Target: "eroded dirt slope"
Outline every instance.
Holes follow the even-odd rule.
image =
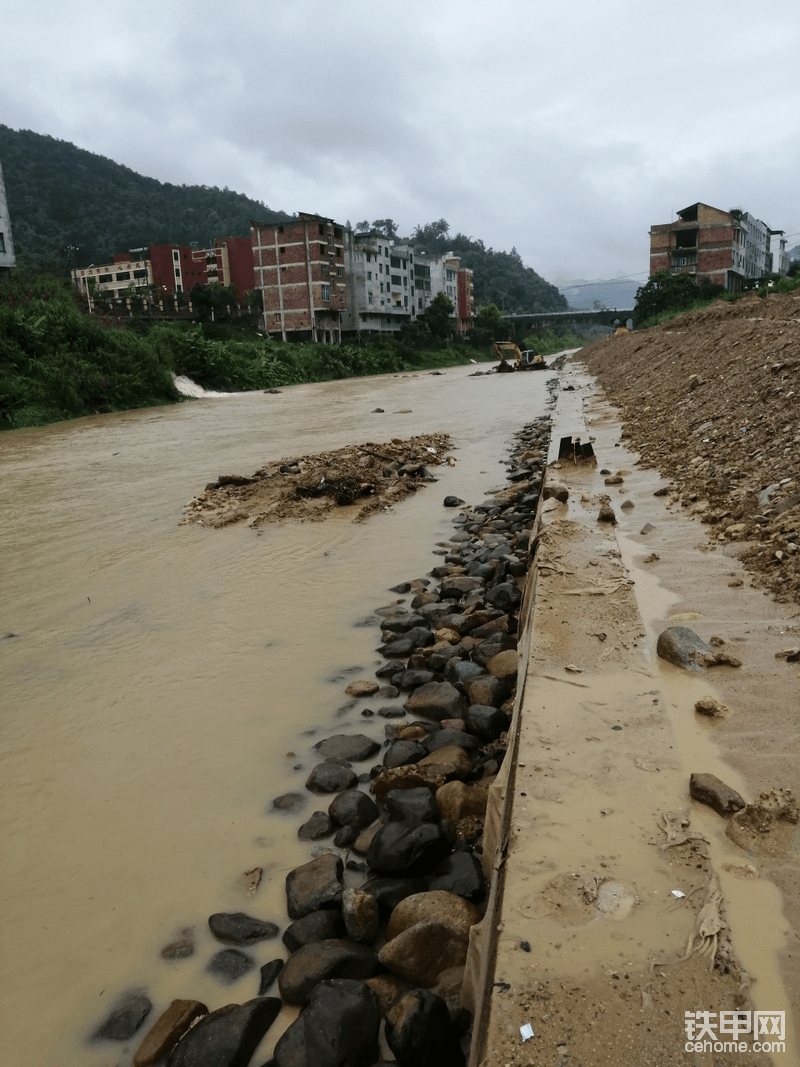
[[[769,589],[778,601],[800,601],[800,294],[795,293],[761,298],[755,295],[732,304],[721,301],[648,330],[597,343],[582,350],[579,357],[598,378],[610,400],[621,408],[625,435],[646,462],[672,481],[684,507],[699,507],[711,540],[742,542],[740,556],[753,575],[753,583]]]

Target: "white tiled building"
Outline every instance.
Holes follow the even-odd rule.
[[[0,170],[0,278],[16,266],[14,247],[10,219],[1,167]]]

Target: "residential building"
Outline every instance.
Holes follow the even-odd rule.
[[[1,166],[0,168],[0,279],[11,271],[16,265],[10,218]]]
[[[256,288],[261,290],[263,301],[263,328],[268,334],[280,336],[284,340],[302,340],[337,343],[341,340],[341,319],[347,308],[344,227],[328,218],[301,212],[296,220],[283,223],[251,223],[251,242]]]
[[[468,268],[459,267],[457,277],[457,306],[458,332],[467,334],[474,326],[475,308],[473,278],[473,271]]]
[[[255,287],[252,252],[250,238],[234,238],[217,239],[211,249],[201,249],[187,245],[153,245],[114,254],[113,263],[72,270],[73,282],[82,293],[122,299],[130,295],[131,290],[154,288],[158,296],[167,297],[188,292],[195,284],[208,285],[216,282],[225,287],[232,285],[236,288],[239,301],[243,303],[247,293]]]
[[[653,226],[650,231],[650,275],[666,270],[672,273],[690,273],[698,282],[707,281],[723,285],[729,291],[740,291],[745,281],[760,278],[773,272],[785,274],[788,268],[783,231],[770,229],[766,223],[739,209],[724,211],[699,202],[677,212],[677,221]],[[777,257],[772,252],[772,238],[777,235],[781,237]]]

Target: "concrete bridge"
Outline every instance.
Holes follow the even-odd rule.
[[[508,313],[503,316],[514,336],[520,338],[531,335],[553,332],[565,328],[592,325],[602,325],[613,329],[621,325],[630,327],[634,309],[618,309],[554,311],[537,313]]]

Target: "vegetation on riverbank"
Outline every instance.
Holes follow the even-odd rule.
[[[635,315],[636,330],[658,325],[684,313],[703,309],[716,301],[735,302],[756,292],[762,299],[771,294],[781,294],[790,292],[800,287],[800,264],[793,264],[787,278],[775,275],[753,282],[740,292],[726,292],[722,286],[703,281],[698,285],[692,275],[686,274],[673,275],[666,271],[657,272],[637,291]]]

